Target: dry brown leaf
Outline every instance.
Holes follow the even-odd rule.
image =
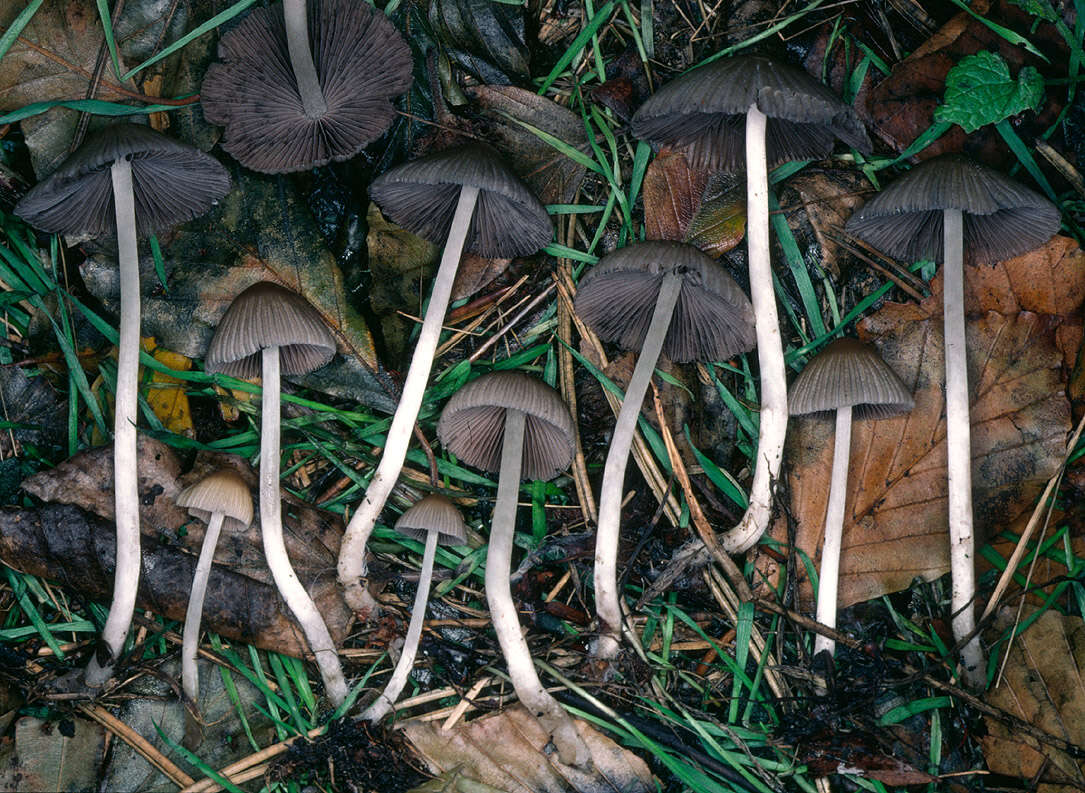
[[[647,168],[642,187],[646,237],[655,240],[685,241],[689,224],[699,207],[707,181],[707,173],[694,171],[690,168],[683,154],[663,148]]]
[[[820,261],[823,267],[838,277],[840,273],[837,260],[839,247],[836,238],[841,237],[844,224],[856,208],[863,203],[866,197],[863,190],[867,185],[865,178],[853,170],[835,169],[825,170],[820,169],[801,173],[789,179],[781,192],[780,202],[793,229],[800,224],[804,213],[820,249]],[[800,210],[797,217],[793,217],[793,209]]]

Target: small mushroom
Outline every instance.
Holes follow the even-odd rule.
[[[399,533],[425,543],[419,579],[409,625],[400,657],[393,672],[381,694],[361,715],[362,719],[377,722],[389,712],[403,690],[414,664],[420,640],[426,609],[437,545],[465,545],[467,538],[466,526],[460,512],[448,498],[438,494],[432,494],[420,500],[403,513],[393,528]]]
[[[913,396],[897,375],[882,359],[873,346],[850,338],[841,338],[829,344],[811,360],[792,384],[789,397],[791,415],[835,413],[835,445],[825,521],[816,611],[817,622],[832,628],[836,627],[837,598],[843,523],[846,503],[852,419],[883,418],[913,409]],[[815,639],[814,656],[825,650],[832,657],[836,642],[820,634]]]
[[[754,347],[754,311],[742,290],[717,262],[689,244],[655,241],[631,245],[604,256],[580,281],[575,301],[576,314],[603,339],[641,352],[622,402],[607,457],[600,494],[595,561],[594,583],[600,633],[592,652],[596,658],[612,658],[618,651],[622,622],[617,570],[621,504],[625,471],[643,401],[661,353],[678,362],[723,360]]]
[[[318,312],[301,296],[273,283],[259,282],[246,289],[233,301],[220,322],[208,350],[205,362],[206,371],[247,379],[262,376],[261,439],[259,474],[259,500],[261,531],[266,559],[277,588],[301,627],[314,656],[330,700],[338,707],[349,693],[334,643],[322,616],[293,569],[284,543],[280,496],[280,373],[299,376],[326,365],[335,354],[335,341]]]
[[[115,230],[117,236],[120,292],[120,317],[114,429],[114,475],[117,548],[113,598],[102,636],[107,658],[93,658],[84,675],[89,686],[100,686],[109,679],[129,631],[135,605],[140,569],[139,495],[137,479],[138,363],[140,344],[140,297],[137,235],[159,231],[201,215],[229,190],[230,180],[224,168],[215,159],[191,146],[172,140],[148,128],[130,124],[115,124],[93,134],[48,178],[29,191],[15,207],[14,213],[35,227],[48,232],[105,237]]]
[[[548,213],[526,186],[509,170],[495,150],[486,144],[474,143],[447,149],[391,169],[371,183],[371,197],[394,222],[432,241],[446,243],[412,358],[379,464],[369,483],[364,498],[350,520],[340,548],[338,573],[345,599],[358,615],[368,620],[377,614],[378,606],[361,581],[366,573],[365,555],[368,539],[401,471],[423,398],[463,250],[486,257],[507,258],[532,254],[549,243],[553,233]]]
[[[466,463],[498,475],[498,490],[492,520],[485,575],[486,598],[494,626],[517,696],[552,738],[563,763],[580,766],[590,761],[590,753],[569,716],[544,688],[536,672],[511,593],[510,574],[520,479],[550,479],[569,466],[575,453],[575,428],[573,419],[557,391],[541,381],[515,371],[485,374],[461,388],[450,399],[438,419],[437,434],[447,449]]]

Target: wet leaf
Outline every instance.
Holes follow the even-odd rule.
[[[744,237],[746,223],[745,184],[736,174],[717,172],[710,177],[701,202],[687,228],[685,240],[712,256],[717,258],[737,246]]]
[[[185,384],[182,381],[154,370],[151,374],[151,384],[147,391],[147,402],[166,430],[174,433],[191,437],[196,437]],[[151,349],[154,359],[176,371],[189,371],[192,367],[192,360],[186,357],[154,346],[152,340]]]
[[[799,760],[813,773],[825,777],[836,774],[844,778],[861,778],[877,780],[888,786],[918,785],[935,781],[934,777],[916,768],[900,757],[888,755],[872,737],[861,732],[841,734],[837,732],[829,732],[803,744]],[[896,751],[903,753],[902,748]]]
[[[970,133],[985,125],[994,123],[1023,111],[1037,108],[1043,98],[1043,79],[1034,67],[1028,66],[1021,69],[1016,78],[1011,78],[1008,65],[1000,56],[989,51],[982,51],[961,61],[947,74],[945,101],[934,113],[935,120],[957,124]]]
[[[105,745],[104,729],[98,724],[82,719],[64,719],[60,721],[48,721],[32,716],[24,716],[16,721],[13,747],[0,756],[0,791],[73,791],[92,790],[96,788],[98,769],[101,763]]]
[[[12,429],[0,432],[0,458],[5,459],[20,455],[25,445],[32,445],[44,458],[55,457],[64,444],[67,429],[65,424],[66,410],[65,401],[52,385],[41,376],[29,377],[22,368],[16,366],[0,367],[0,397],[2,401],[0,417],[12,424]]]
[[[699,208],[707,182],[707,174],[695,171],[690,168],[683,154],[665,148],[660,151],[646,170],[642,189],[643,195],[646,238],[658,240],[685,241],[688,226]]]
[[[433,0],[429,6],[429,22],[440,42],[446,47],[450,57],[462,68],[486,83],[506,84],[529,81],[528,50],[525,41],[523,6],[483,0]]]

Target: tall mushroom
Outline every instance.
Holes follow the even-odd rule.
[[[948,503],[952,589],[951,603],[953,636],[959,643],[970,637],[961,649],[964,680],[975,689],[985,685],[984,651],[975,632],[975,584],[971,478],[971,456],[963,282],[964,261],[975,264],[1005,260],[1041,245],[1059,230],[1060,211],[1044,197],[991,169],[960,155],[946,155],[922,162],[869,201],[847,221],[846,231],[893,256],[908,261],[932,259],[943,263]]]
[[[466,463],[498,475],[498,492],[493,514],[485,574],[486,597],[494,627],[518,698],[550,735],[564,764],[585,765],[591,756],[572,720],[542,685],[532,661],[530,651],[522,633],[510,586],[511,564],[520,479],[550,479],[570,465],[575,451],[575,422],[557,391],[543,382],[516,371],[485,374],[461,388],[449,399],[438,420],[437,433],[446,448]]]
[[[108,680],[127,636],[134,611],[140,568],[139,500],[136,464],[140,315],[139,260],[137,235],[160,231],[203,214],[230,189],[230,180],[224,168],[212,157],[192,147],[170,139],[146,127],[118,123],[93,134],[51,176],[30,190],[16,206],[14,213],[36,227],[49,232],[105,237],[115,230],[117,235],[120,294],[121,299],[114,429],[114,477],[117,544],[113,599],[101,639],[108,656],[92,658],[84,676],[88,685],[100,686]]]
[[[378,721],[390,711],[401,693],[412,670],[419,645],[425,615],[437,545],[464,545],[467,539],[466,526],[460,512],[448,498],[438,494],[432,494],[420,500],[403,513],[395,525],[395,530],[401,534],[425,543],[418,585],[407,632],[400,657],[384,689],[375,701],[361,714],[361,718],[374,722]]]
[[[787,425],[787,386],[770,257],[768,198],[768,168],[788,161],[824,157],[831,152],[835,137],[863,151],[870,151],[870,142],[855,112],[828,89],[805,72],[761,56],[745,55],[722,59],[689,72],[663,87],[640,107],[632,119],[632,131],[637,137],[682,148],[695,168],[735,170],[745,163],[747,187],[747,237],[751,299],[755,315],[761,394],[758,448],[747,511],[739,524],[720,536],[720,546],[730,553],[742,552],[756,543],[768,525],[772,509],[772,487],[779,474]]]
[[[656,241],[630,245],[605,256],[581,279],[575,301],[576,312],[601,338],[641,352],[619,412],[606,461],[600,494],[595,559],[594,586],[600,633],[593,649],[596,658],[612,658],[618,651],[622,622],[617,570],[621,504],[625,470],[642,403],[661,353],[677,362],[722,360],[754,347],[754,315],[749,299],[719,264],[690,244]]]
[[[347,603],[360,615],[368,619],[376,613],[376,604],[362,580],[366,572],[365,556],[368,539],[400,473],[421,405],[463,250],[495,259],[533,254],[550,242],[553,232],[548,213],[527,187],[509,170],[495,150],[486,144],[472,142],[420,158],[392,169],[376,179],[370,187],[372,198],[394,222],[432,241],[446,240],[445,246],[399,402],[390,427],[380,462],[368,485],[364,498],[349,522],[339,552],[338,575]]]
[[[881,418],[913,409],[914,400],[904,383],[882,359],[874,347],[851,338],[842,338],[830,343],[810,361],[793,383],[789,395],[789,408],[792,415],[835,413],[835,441],[822,548],[816,611],[817,622],[835,629],[842,535],[847,495],[852,419]],[[834,654],[835,641],[819,634],[815,640],[814,656],[823,651]]]
[[[257,282],[235,298],[220,322],[208,350],[204,366],[209,374],[217,372],[240,378],[262,377],[261,440],[259,474],[259,512],[265,556],[277,588],[298,622],[314,655],[329,699],[338,707],[349,693],[334,643],[322,616],[292,567],[283,538],[280,493],[280,374],[301,375],[325,365],[334,357],[336,347],[333,337],[319,314],[302,296],[271,282]]]

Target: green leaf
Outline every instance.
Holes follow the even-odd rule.
[[[935,120],[959,125],[969,134],[985,125],[995,123],[1018,113],[1038,107],[1043,98],[1044,81],[1037,70],[1030,66],[1021,68],[1016,79],[1011,78],[1008,65],[1000,56],[987,50],[965,58],[947,74],[945,101],[935,112]]]
[[[1049,22],[1053,22],[1058,18],[1050,3],[1045,0],[1009,0],[1010,3],[1019,7],[1029,14]]]

